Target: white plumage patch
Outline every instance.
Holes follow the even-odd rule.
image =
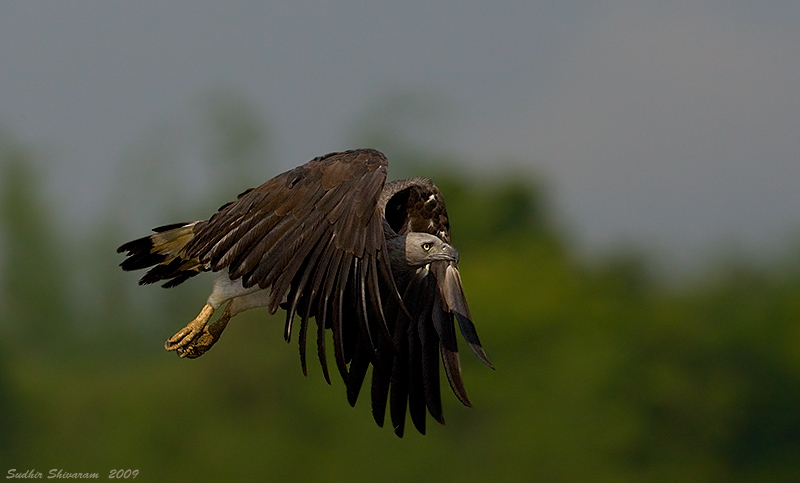
[[[207,299],[207,303],[212,306],[215,310],[229,300],[238,300],[246,296],[248,308],[267,306],[268,304],[270,289],[261,289],[257,284],[248,288],[243,287],[241,278],[236,280],[231,280],[226,272],[222,272],[217,275],[215,280],[212,292]],[[240,301],[236,305],[243,305]],[[238,311],[239,312],[247,309],[243,309]]]

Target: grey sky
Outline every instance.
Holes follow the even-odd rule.
[[[550,182],[556,207],[586,246],[602,247],[619,240],[647,243],[675,253],[701,253],[722,239],[755,248],[775,247],[800,228],[800,5],[794,1],[708,1],[650,2],[620,0],[585,2],[479,2],[475,1],[335,2],[191,2],[23,1],[0,3],[0,126],[34,147],[51,168],[48,184],[65,217],[85,222],[98,213],[128,152],[157,126],[185,119],[208,89],[227,86],[254,102],[269,124],[274,158],[263,178],[326,152],[348,148],[354,121],[382,96],[397,90],[419,90],[449,105],[447,125],[440,138],[425,138],[432,149],[459,153],[473,168],[491,160],[508,160],[508,168],[528,167]]]

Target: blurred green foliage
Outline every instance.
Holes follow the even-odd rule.
[[[402,440],[374,425],[365,400],[350,409],[341,382],[328,386],[315,366],[303,378],[294,341],[288,347],[281,338],[283,323],[259,309],[239,316],[212,352],[197,360],[181,360],[161,349],[164,340],[194,316],[207,295],[209,280],[194,280],[168,292],[157,287],[135,288],[136,274],[122,274],[113,249],[150,226],[128,226],[122,218],[136,208],[118,204],[145,200],[153,190],[131,181],[110,204],[109,219],[71,245],[57,229],[28,151],[6,139],[0,147],[1,284],[0,351],[0,470],[98,472],[104,479],[112,469],[138,469],[140,481],[611,481],[797,481],[800,476],[800,294],[800,264],[790,259],[765,269],[731,264],[700,282],[666,285],[653,278],[643,256],[624,251],[592,265],[580,259],[552,219],[542,183],[522,176],[481,180],[457,173],[455,161],[435,156],[425,159],[389,155],[393,174],[411,170],[433,177],[446,196],[467,294],[482,340],[497,369],[490,372],[468,353],[462,355],[467,387],[475,408],[463,408],[444,386],[446,427],[432,426],[427,437],[410,432]],[[235,196],[244,171],[264,179],[276,173],[254,164],[263,128],[248,110],[242,117],[232,106],[213,104],[210,124],[221,138],[211,150],[219,168],[239,175],[224,175],[221,190]],[[194,209],[165,205],[163,218],[144,220],[154,225],[177,221],[168,217]],[[218,199],[197,201],[197,206],[225,202]]]

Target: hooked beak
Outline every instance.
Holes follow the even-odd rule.
[[[459,255],[457,250],[449,244],[445,243],[442,248],[441,257],[436,257],[443,260],[452,261],[458,263],[459,259]]]

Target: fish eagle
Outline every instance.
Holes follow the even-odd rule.
[[[439,359],[456,398],[467,407],[471,405],[464,388],[455,332],[456,321],[466,342],[482,362],[492,367],[481,345],[467,305],[458,268],[459,254],[450,243],[449,222],[442,194],[428,178],[415,178],[386,182],[388,161],[383,153],[369,148],[327,154],[275,177],[226,204],[207,220],[172,224],[153,229],[153,234],[121,245],[117,251],[126,253],[122,270],[149,269],[139,281],[140,285],[164,281],[163,287],[173,287],[204,271],[217,272],[213,289],[199,315],[166,341],[165,348],[189,359],[201,356],[216,343],[232,316],[254,307],[267,307],[272,314],[282,307],[286,313],[284,338],[289,341],[298,318],[301,368],[307,375],[306,346],[311,318],[315,320],[316,349],[326,382],[330,383],[326,351],[326,332],[332,333],[333,358],[346,387],[348,402],[354,406],[370,366],[372,415],[379,426],[384,424],[387,402],[394,432],[402,438],[407,410],[416,429],[425,434],[427,413],[444,425],[439,378]],[[224,305],[221,315],[210,323],[211,315]]]

